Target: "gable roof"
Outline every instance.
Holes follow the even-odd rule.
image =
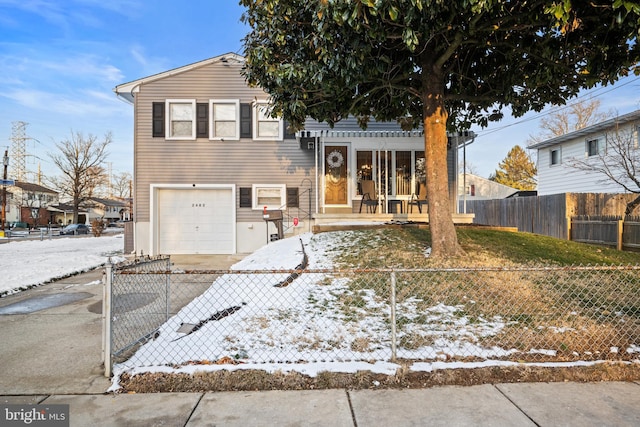
[[[122,207],[126,206],[124,202],[119,200],[109,199],[94,197],[90,197],[85,200],[83,204],[83,205],[88,203],[85,202],[92,202],[106,206],[111,206]]]
[[[226,63],[231,61],[243,63],[246,59],[242,56],[231,52],[183,66],[142,78],[126,83],[120,84],[113,89],[117,96],[129,103],[133,103],[136,94],[139,90],[141,85],[168,77],[214,63]]]
[[[46,187],[42,186],[38,184],[23,182],[19,181],[15,181],[14,186],[28,192],[48,193],[51,194],[57,194],[59,193]]]
[[[612,128],[616,125],[624,124],[635,121],[640,120],[640,109],[632,112],[606,120],[597,124],[593,125],[559,136],[537,143],[528,146],[527,149],[538,149],[566,142],[570,140],[595,133]]]

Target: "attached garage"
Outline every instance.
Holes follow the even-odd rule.
[[[230,185],[193,185],[189,186],[179,185],[168,185],[164,186],[152,186],[154,220],[151,247],[156,249],[155,254],[234,254],[236,247],[235,242],[235,187]]]

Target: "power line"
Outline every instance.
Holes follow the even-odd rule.
[[[552,107],[549,111],[537,114],[536,116],[524,119],[520,119],[512,123],[493,129],[485,131],[477,131],[477,138],[489,135],[496,132],[501,131],[510,127],[536,120],[548,115],[554,114],[565,109],[569,108],[580,100],[586,97],[592,98],[596,98],[640,80],[640,76],[630,80],[630,81],[613,86],[609,88],[604,87],[600,87],[590,92],[575,98],[575,102],[565,105]],[[592,93],[606,89],[606,91],[595,95]]]

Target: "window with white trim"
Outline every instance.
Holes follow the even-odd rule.
[[[550,166],[558,165],[561,164],[561,148],[558,148],[550,150]]]
[[[255,140],[283,140],[283,124],[281,118],[274,118],[270,116],[270,111],[268,103],[264,102],[257,102],[254,107],[255,111],[254,117],[253,136]]]
[[[196,139],[196,123],[195,119],[196,101],[185,99],[168,99],[166,102],[166,127],[167,131],[166,139]]]
[[[286,184],[252,184],[253,206],[251,207],[255,210],[262,210],[266,207],[269,210],[286,209]]]
[[[590,157],[599,155],[601,150],[600,143],[601,142],[597,139],[593,139],[591,140],[587,140],[586,143],[586,148],[587,156]]]
[[[211,121],[210,130],[210,139],[219,140],[238,140],[240,133],[240,105],[239,100],[210,100],[210,117]]]

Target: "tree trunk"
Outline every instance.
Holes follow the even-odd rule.
[[[430,230],[432,238],[432,257],[446,258],[462,255],[463,251],[458,242],[457,236],[453,221],[449,193],[447,162],[447,124],[448,114],[444,106],[444,82],[441,69],[429,64],[422,69],[423,115],[425,146],[425,166],[429,221]]]

